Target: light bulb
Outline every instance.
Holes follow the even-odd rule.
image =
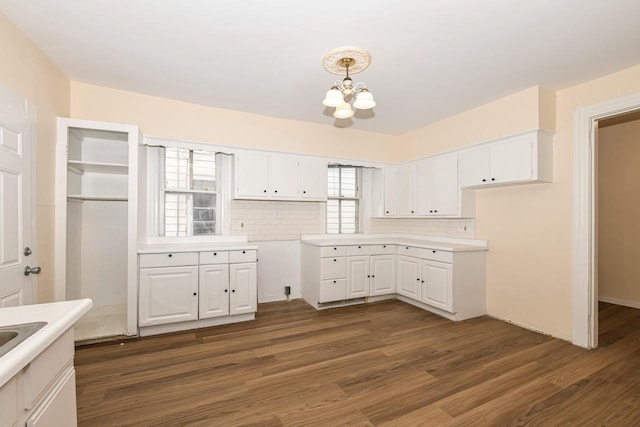
[[[358,109],[370,109],[376,106],[376,102],[374,101],[372,93],[366,89],[362,89],[362,90],[357,96],[353,106]]]
[[[326,94],[325,98],[323,101],[323,105],[330,107],[337,107],[344,103],[344,98],[342,92],[334,85]]]
[[[351,117],[354,115],[354,111],[351,108],[350,104],[346,103],[343,103],[337,107],[333,115],[335,118],[342,119],[346,119]]]

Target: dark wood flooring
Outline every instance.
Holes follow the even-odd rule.
[[[261,304],[256,321],[123,342],[79,347],[76,356],[79,426],[225,426],[248,425],[273,426],[435,426],[439,425],[476,426],[542,425],[547,426],[640,426],[640,311],[602,303],[600,313],[600,348],[591,351],[487,317],[454,323],[396,300],[317,312],[300,300],[288,302]]]

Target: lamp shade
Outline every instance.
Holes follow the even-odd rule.
[[[346,119],[351,117],[355,114],[351,108],[350,104],[346,103],[343,103],[337,107],[333,115],[335,118],[342,119]]]
[[[367,90],[368,89],[363,89],[357,96],[353,106],[358,109],[370,109],[376,106],[376,102],[374,101],[372,93]]]
[[[323,101],[323,105],[330,107],[337,107],[344,103],[344,98],[341,91],[337,87],[333,86],[327,93]]]

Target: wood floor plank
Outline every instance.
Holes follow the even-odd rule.
[[[300,300],[261,304],[255,321],[152,337],[78,347],[76,353],[78,420],[80,426],[325,426],[403,426],[602,425],[623,426],[640,425],[640,314],[640,310],[600,303],[601,348],[591,351],[487,317],[455,323],[396,300],[317,312]]]

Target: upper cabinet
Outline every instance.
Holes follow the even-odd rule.
[[[398,167],[392,166],[385,166],[383,170],[383,180],[384,182],[383,186],[384,196],[384,216],[398,216]]]
[[[323,159],[302,156],[254,151],[241,151],[235,155],[235,199],[283,200],[326,200],[327,194],[327,163]]]
[[[461,187],[478,187],[496,185],[503,185],[519,183],[552,182],[552,159],[553,155],[552,136],[538,130],[500,140],[464,150],[460,153]]]
[[[397,211],[399,216],[411,216],[416,215],[416,179],[417,169],[415,163],[408,163],[399,167],[397,175],[397,186],[395,190],[398,195],[398,204]]]

